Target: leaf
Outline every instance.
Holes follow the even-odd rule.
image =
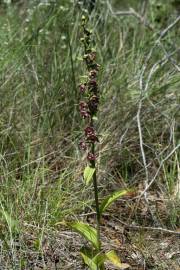
[[[106,254],[100,253],[98,253],[95,257],[94,255],[93,261],[96,265],[100,266],[104,264],[104,263],[107,258],[106,259]]]
[[[97,233],[96,229],[95,229],[89,225],[82,222],[75,222],[71,223],[67,223],[68,227],[69,226],[76,231],[86,238],[87,240],[91,242],[96,249],[100,248],[99,247],[99,245],[97,239]]]
[[[86,185],[88,185],[92,179],[93,175],[95,171],[95,168],[93,168],[89,166],[87,166],[84,171],[84,178]]]
[[[100,214],[102,214],[109,206],[110,205],[116,200],[121,197],[128,194],[131,190],[121,190],[117,191],[113,193],[106,198],[104,200],[100,206]]]
[[[115,266],[121,269],[126,269],[130,267],[130,265],[125,263],[121,263],[120,259],[119,258],[114,250],[112,250],[106,253],[106,255],[107,260],[108,260]]]
[[[107,259],[105,254],[101,253],[99,253],[95,255],[94,256],[94,251],[86,248],[83,248],[81,252],[81,256],[83,257],[84,261],[90,268],[90,269],[94,270],[95,269],[99,269],[96,267],[100,267],[105,261]]]
[[[112,250],[106,253],[106,257],[109,261],[113,263],[113,265],[118,266],[116,267],[121,267],[121,262],[119,258],[114,250]]]
[[[59,222],[55,224],[56,226],[59,225],[67,226],[76,231],[86,238],[87,240],[91,242],[96,249],[100,248],[97,240],[97,230],[91,226],[82,222],[67,222],[63,220],[64,221]],[[83,251],[84,253],[84,250]]]
[[[96,115],[95,115],[92,117],[94,121],[97,121],[98,119]]]
[[[81,57],[77,57],[75,58],[79,61],[83,61],[83,58]]]
[[[80,252],[80,253],[83,258],[85,264],[89,266],[88,267],[92,270],[98,270],[98,267],[95,262],[92,262],[94,261],[82,252]]]
[[[80,251],[81,252],[90,258],[93,259],[98,253],[96,252],[99,252],[92,247],[87,246],[83,246]]]
[[[88,249],[89,250],[84,249],[85,253],[81,252],[81,256],[83,257],[85,264],[89,266],[91,270],[96,270],[102,265],[103,265],[106,260],[110,261],[112,264],[120,269],[126,269],[130,267],[130,265],[125,263],[121,263],[121,262],[115,251],[113,250],[110,251],[105,254],[103,253],[99,253],[93,257],[93,250],[92,252]]]

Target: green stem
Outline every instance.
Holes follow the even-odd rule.
[[[99,248],[98,252],[99,252],[101,248],[100,233],[100,217],[99,202],[98,193],[97,178],[96,169],[93,175],[93,179],[94,193],[95,200],[96,216],[97,227],[98,243],[98,250]],[[96,168],[96,165],[94,160],[92,161],[91,162],[91,166],[94,168]],[[94,142],[92,145],[92,151],[91,149],[93,156],[94,154]]]
[[[101,250],[101,246],[100,229],[100,217],[101,219],[99,204],[98,187],[97,183],[97,179],[96,164],[95,160],[92,160],[91,163],[92,168],[95,168],[95,171],[93,175],[93,180],[94,194],[95,200],[96,216],[97,237],[98,245],[98,250],[96,251],[100,252]],[[91,150],[92,154],[95,155],[95,145],[96,144],[92,143]],[[103,270],[105,269],[104,264],[97,268],[97,270]],[[93,127],[93,119],[91,122],[91,126]]]

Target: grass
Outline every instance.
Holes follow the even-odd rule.
[[[65,218],[79,219],[83,211],[89,212],[92,208],[91,195],[92,190],[85,190],[81,174],[86,160],[79,151],[78,144],[81,137],[81,124],[77,110],[79,98],[77,87],[83,68],[80,60],[81,52],[79,41],[81,34],[79,30],[81,9],[70,1],[61,1],[45,5],[33,0],[20,6],[16,4],[0,6],[0,84],[0,179],[1,183],[0,200],[1,255],[0,264],[5,269],[35,269],[29,264],[33,260],[37,262],[40,253],[45,261],[44,241],[50,238],[50,242],[58,240],[59,230],[53,225]],[[162,1],[160,7],[151,0],[147,12],[147,21],[154,28],[151,30],[140,23],[138,19],[132,16],[114,16],[108,11],[106,1],[99,1],[99,10],[94,11],[91,16],[91,22],[97,46],[98,61],[101,65],[100,83],[101,89],[101,104],[98,129],[101,139],[98,151],[100,156],[99,169],[101,173],[100,185],[104,194],[109,190],[115,190],[122,186],[135,186],[138,193],[143,190],[146,176],[143,163],[136,117],[140,98],[139,79],[147,56],[157,39],[161,31],[174,21],[177,15],[177,10],[168,0],[166,4]],[[151,226],[160,226],[175,230],[179,227],[178,154],[178,149],[172,152],[179,143],[178,112],[180,79],[177,67],[179,59],[179,30],[178,23],[163,38],[160,45],[155,48],[143,76],[143,83],[146,84],[152,67],[157,63],[156,69],[149,82],[147,90],[143,97],[140,117],[144,151],[148,168],[149,181],[159,171],[155,181],[148,191],[150,209],[156,222],[150,217],[148,224],[144,224],[141,206],[132,217],[133,222]],[[119,5],[119,1],[112,1],[113,6],[121,10],[128,9],[127,4]],[[129,5],[141,12],[141,6],[133,1]],[[120,213],[116,208],[116,214],[126,219],[130,212]],[[73,262],[70,269],[81,269]],[[163,59],[166,54],[173,53],[172,57]],[[61,250],[57,249],[62,258]]]

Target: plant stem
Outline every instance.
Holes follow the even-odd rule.
[[[100,215],[99,202],[98,189],[97,180],[96,165],[96,161],[94,160],[91,161],[91,165],[94,169],[95,167],[95,171],[93,175],[93,179],[94,195],[95,200],[96,216],[97,237],[98,245],[98,254],[101,250],[101,246],[100,229]],[[92,143],[91,150],[91,152],[94,156],[95,154],[95,143]],[[97,268],[97,270],[104,270],[104,264]],[[93,119],[91,119],[91,125],[93,128]]]
[[[95,171],[93,175],[93,179],[94,193],[95,200],[96,216],[97,228],[98,240],[98,244],[99,250],[98,250],[99,252],[101,248],[100,233],[100,218],[99,201],[98,194],[97,177],[96,170]],[[96,165],[94,160],[92,161],[91,162],[91,166],[96,169],[96,168]],[[94,146],[95,146],[93,142],[92,147],[92,152],[94,155]]]

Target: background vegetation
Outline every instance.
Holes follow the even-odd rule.
[[[85,7],[81,1],[15,1],[1,1],[0,10],[0,186],[0,269],[82,269],[76,251],[81,244],[82,239],[55,224],[65,219],[87,219],[89,214],[93,223],[93,207],[91,199],[91,189],[84,188],[82,173],[86,161],[78,147],[82,132],[83,125],[78,112],[79,95],[78,84],[84,68],[80,59],[82,53],[80,43],[81,32],[79,26],[82,13]],[[121,257],[132,265],[132,269],[179,269],[176,255],[178,240],[175,235],[179,225],[179,165],[178,161],[179,135],[179,88],[180,52],[179,47],[180,27],[179,13],[180,5],[179,1],[164,0],[134,1],[105,1],[99,1],[90,16],[98,58],[101,68],[99,80],[101,94],[100,111],[98,118],[98,129],[101,139],[98,150],[99,154],[100,189],[103,194],[121,187],[136,187],[134,197],[122,200],[113,207],[109,214],[113,219],[113,223],[109,221],[108,214],[104,219],[104,227],[112,235],[125,222],[127,241],[118,247]],[[167,259],[164,250],[158,255],[159,241],[174,247]],[[147,242],[148,236],[154,239],[153,245],[148,246]],[[161,235],[164,228],[170,231],[168,237]],[[114,236],[118,242],[122,232]],[[155,237],[153,228],[163,228],[155,231]],[[153,258],[152,250],[156,251]]]

